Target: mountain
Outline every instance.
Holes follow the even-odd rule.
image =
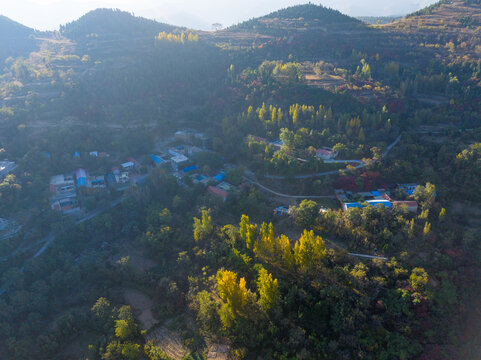
[[[98,9],[89,12],[77,20],[60,27],[60,31],[67,37],[79,41],[87,38],[110,39],[147,37],[152,38],[161,31],[173,31],[176,27],[158,22],[153,20],[137,17],[130,13],[114,9]]]
[[[10,19],[4,16],[0,15],[0,63],[2,63],[6,58],[11,56],[14,57],[26,55],[35,48],[36,42],[32,36],[35,32],[34,30]]]
[[[409,15],[405,18],[385,26],[382,28],[394,34],[401,34],[410,41],[410,46],[420,46],[444,58],[453,59],[460,57],[476,60],[481,53],[481,41],[478,30],[481,25],[481,0],[443,0],[439,2]]]
[[[312,30],[330,28],[352,28],[363,25],[361,21],[343,14],[338,11],[320,5],[308,4],[303,5],[298,5],[279,10],[268,15],[241,23],[228,29],[238,31],[250,31],[254,30],[258,33],[274,35],[291,30]]]

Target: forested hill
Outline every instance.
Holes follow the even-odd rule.
[[[345,29],[349,29],[359,27],[363,27],[363,23],[356,19],[343,14],[336,10],[330,9],[321,5],[308,4],[304,5],[298,5],[279,10],[263,17],[249,20],[232,27],[228,30],[240,30],[249,31],[254,30],[259,33],[272,34],[279,31],[293,29],[301,30],[305,29],[328,28],[334,27],[335,28],[343,27]]]
[[[160,23],[156,21],[135,16],[130,13],[113,9],[97,9],[86,14],[77,20],[60,27],[60,31],[66,36],[72,39],[79,41],[88,38],[108,39],[131,38],[151,37],[153,39],[159,32],[168,31],[173,31],[176,27],[166,24]]]
[[[12,20],[4,16],[0,15],[0,64],[9,56],[15,57],[27,54],[32,51],[35,45],[35,41],[30,37],[34,32],[34,30]]]
[[[409,15],[405,18],[383,27],[384,29],[394,33],[402,34],[406,38],[410,40],[410,46],[421,46],[438,55],[445,59],[455,60],[456,58],[463,57],[466,59],[478,60],[479,56],[479,50],[481,45],[481,41],[479,37],[479,29],[481,29],[481,0],[444,0]]]

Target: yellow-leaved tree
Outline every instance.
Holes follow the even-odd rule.
[[[304,231],[300,238],[296,243],[294,247],[294,255],[295,261],[298,267],[302,270],[308,272],[314,270],[326,256],[327,253],[323,239],[319,236],[316,236],[312,230],[310,231],[304,230]]]
[[[235,319],[238,314],[245,306],[247,299],[247,291],[245,278],[241,278],[238,283],[237,278],[237,274],[231,271],[217,271],[217,289],[220,297],[224,303],[219,311],[219,315],[222,322],[225,327],[230,327],[231,324]]]
[[[194,217],[194,239],[197,241],[205,239],[205,238],[213,233],[214,229],[212,219],[207,210],[202,210],[202,219],[199,219]]]
[[[265,312],[271,309],[279,302],[278,279],[273,279],[272,275],[268,273],[266,269],[262,268],[259,272],[257,282],[257,286],[259,294],[259,303],[261,307]]]

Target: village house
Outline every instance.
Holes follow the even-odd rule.
[[[78,203],[76,199],[74,198],[63,198],[65,199],[61,199],[53,201],[51,205],[52,210],[61,212],[64,214],[69,214],[80,211],[80,208]]]
[[[209,186],[208,188],[208,192],[216,196],[221,198],[224,202],[228,199],[229,195],[229,193],[236,190],[236,187],[226,182],[222,182],[215,186]]]
[[[340,189],[336,189],[335,194],[336,198],[340,201],[342,209],[345,211],[355,208],[362,208],[368,206],[383,206],[387,208],[392,208],[396,206],[406,206],[408,210],[413,213],[417,213],[418,209],[418,203],[415,201],[403,201],[393,200],[390,196],[388,192],[382,189],[375,191],[358,193],[354,194]]]
[[[50,192],[55,194],[57,196],[64,196],[71,195],[75,196],[75,183],[74,179],[73,174],[61,174],[63,175],[58,175],[51,177],[50,184]]]
[[[119,184],[125,184],[129,182],[130,178],[129,173],[127,172],[122,172],[118,174],[115,174],[115,179],[118,185]]]
[[[220,198],[225,202],[227,200],[228,196],[228,192],[224,190],[217,187],[209,186],[207,190],[208,190],[208,192]]]
[[[133,161],[129,161],[120,165],[122,171],[127,172],[133,171],[135,167],[135,163]]]
[[[102,189],[106,188],[106,184],[105,177],[103,176],[89,176],[88,181],[88,186],[86,187],[93,189]]]
[[[1,181],[16,168],[16,166],[15,162],[11,162],[7,160],[3,161],[0,161],[0,181]]]
[[[316,157],[320,159],[325,161],[334,159],[337,155],[337,153],[332,149],[325,147],[321,148],[316,150]]]
[[[76,179],[77,189],[86,188],[87,188],[87,174],[85,170],[81,168],[78,168],[75,173],[76,175]]]
[[[419,185],[420,184],[409,183],[411,184],[397,184],[397,187],[401,189],[406,192],[410,196],[414,194],[414,192]]]
[[[275,209],[274,210],[274,214],[281,217],[289,214],[289,209],[285,207],[281,206],[280,206]]]
[[[151,157],[152,162],[153,166],[158,167],[164,166],[165,165],[169,163],[169,157],[164,155],[156,155],[152,154]]]
[[[182,164],[186,163],[188,160],[188,158],[186,156],[179,154],[175,155],[171,158],[171,163],[173,171],[178,172],[179,172],[180,169]]]

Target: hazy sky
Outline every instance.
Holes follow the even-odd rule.
[[[309,2],[300,0],[0,0],[0,14],[11,18],[28,26],[42,30],[51,30],[58,29],[59,25],[76,19],[90,10],[101,7],[116,8],[135,13],[135,15],[151,18],[176,25],[182,25],[194,28],[210,30],[212,23],[218,22],[228,26],[253,17],[264,15],[270,12],[290,5],[301,4]],[[322,0],[323,5],[337,9],[346,14],[354,16],[367,15],[377,16],[394,15],[400,15],[408,13],[433,3],[438,0]],[[318,0],[312,2],[318,4]]]

